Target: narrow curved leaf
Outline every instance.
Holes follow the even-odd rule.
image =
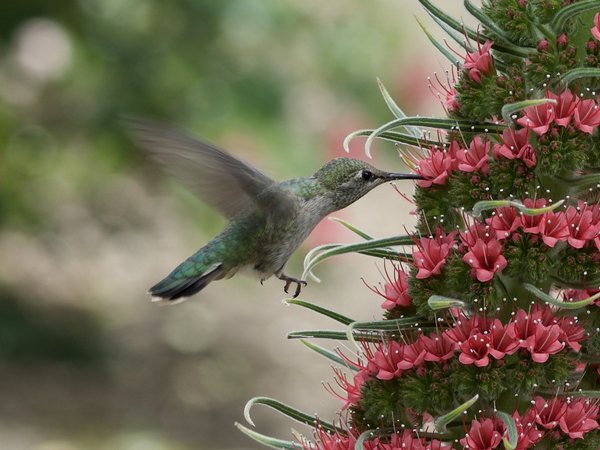
[[[347,331],[331,330],[303,330],[288,333],[287,338],[290,339],[318,338],[323,339],[328,339],[342,341],[347,341]],[[365,332],[360,333],[355,333],[354,339],[356,340],[368,342],[377,342],[381,341],[381,336],[377,334]]]
[[[526,282],[523,286],[526,290],[530,292],[545,302],[561,308],[569,310],[578,309],[587,306],[595,301],[600,298],[600,292],[586,299],[579,301],[571,302],[567,302],[556,299],[534,286]]]
[[[255,405],[263,405],[273,409],[290,418],[300,423],[314,427],[318,424],[322,428],[328,431],[337,432],[344,435],[346,434],[345,430],[336,427],[332,424],[324,421],[313,416],[298,410],[288,405],[271,398],[265,397],[254,397],[247,402],[244,409],[244,417],[250,425],[255,426],[250,415],[251,408]]]
[[[479,397],[478,394],[473,397],[456,408],[448,413],[435,419],[434,424],[435,430],[442,433],[446,433],[446,426],[452,421],[461,415],[477,401]]]
[[[434,311],[447,309],[456,307],[462,309],[466,306],[464,302],[460,300],[448,297],[437,295],[431,295],[428,300],[428,306]]]
[[[408,145],[415,148],[436,146],[437,147],[442,147],[445,143],[430,140],[422,138],[418,138],[411,135],[395,132],[383,132],[378,135],[377,139],[383,140],[395,143]],[[368,137],[372,135],[375,130],[369,129],[365,130],[358,130],[346,136],[343,142],[343,148],[348,154],[350,151],[349,145],[351,140],[357,137]]]
[[[600,2],[597,0],[583,0],[560,9],[560,10],[554,17],[551,23],[551,26],[558,36],[562,31],[565,25],[568,20],[577,16],[578,15],[588,11],[596,10],[600,8]]]
[[[561,76],[560,80],[566,85],[575,80],[582,78],[600,78],[600,68],[577,68],[568,71]]]
[[[257,442],[261,444],[272,448],[290,450],[302,450],[303,446],[297,443],[291,441],[283,440],[264,435],[254,431],[242,425],[235,421],[235,426],[242,432]]]
[[[506,426],[508,436],[503,438],[503,442],[505,450],[513,450],[516,448],[518,441],[518,431],[514,419],[508,414],[499,410],[494,413],[503,421]]]
[[[507,33],[503,30],[486,14],[482,10],[478,8],[469,0],[464,0],[464,5],[468,12],[477,19],[490,31],[496,36],[500,38],[503,42],[509,46],[515,47],[515,43],[511,42],[510,37]],[[518,46],[517,47],[520,50]]]
[[[553,210],[561,206],[565,200],[561,200],[551,205],[540,208],[529,208],[520,202],[509,200],[487,200],[478,202],[474,206],[472,212],[473,216],[479,217],[483,211],[507,206],[511,206],[517,209],[526,215],[533,216],[540,215]]]
[[[428,0],[418,0],[430,15],[438,19],[460,33],[464,33],[469,38],[477,42],[488,40],[493,42],[494,39],[484,34],[471,29],[464,24],[447,15],[445,12],[435,6]],[[537,50],[533,49],[523,48],[509,43],[499,44],[494,41],[492,48],[496,51],[514,56],[525,57]]]
[[[421,330],[424,328],[434,327],[436,324],[427,322],[425,324],[421,323],[424,319],[420,317],[410,317],[391,320],[360,322],[355,322],[349,325],[346,334],[347,340],[353,344],[356,348],[360,348],[355,337],[355,331],[364,331],[369,330],[377,333],[380,341],[384,337],[381,335],[391,332],[401,332],[408,329],[416,329]]]
[[[502,108],[501,113],[503,118],[507,123],[511,123],[516,117],[516,113],[528,107],[541,105],[542,104],[546,104],[548,103],[555,104],[558,102],[556,100],[548,98],[541,99],[534,99],[526,100],[504,105]]]
[[[373,430],[367,430],[365,431],[359,435],[355,443],[354,450],[364,450],[365,448],[365,443],[372,438],[376,437],[379,433]]]
[[[579,391],[562,392],[557,395],[562,396],[581,397],[592,398],[600,398],[600,391],[594,390],[577,390]]]
[[[285,303],[288,304],[301,306],[333,319],[345,325],[348,325],[356,321],[352,319],[338,313],[315,304],[298,299],[291,298],[285,300]]]
[[[404,127],[408,125],[415,125],[423,127],[444,130],[456,131],[460,130],[464,133],[499,133],[507,127],[498,123],[474,122],[464,120],[444,119],[428,117],[405,117],[407,118],[393,120],[381,126],[370,135],[365,143],[365,154],[371,158],[370,148],[373,142],[381,133],[400,127]]]
[[[305,339],[300,339],[303,345],[328,359],[336,364],[347,368],[351,370],[357,371],[361,368],[342,358],[337,354],[325,348],[311,342]]]
[[[333,217],[329,217],[329,220],[333,221],[340,224],[361,237],[366,240],[373,240],[374,238],[358,228],[346,221],[340,218]]]
[[[388,107],[394,116],[399,119],[408,117],[402,110],[395,102],[379,78],[377,79],[378,86],[383,97]],[[410,135],[417,138],[421,137],[424,132],[417,127],[408,126],[406,128]]]
[[[441,53],[450,61],[453,66],[460,66],[461,64],[454,54],[448,50],[445,46],[436,40],[433,36],[427,29],[423,23],[416,17],[415,18],[418,24],[429,40],[438,50]]]
[[[559,182],[566,184],[572,187],[581,188],[587,188],[596,185],[600,188],[600,173],[591,173],[591,174],[576,176],[571,178],[555,177]]]
[[[317,247],[309,252],[304,259],[304,271],[302,275],[303,280],[309,274],[317,280],[319,279],[312,274],[312,269],[321,262],[333,256],[349,253],[383,249],[388,250],[384,247],[411,245],[414,243],[412,236],[403,235],[380,239],[374,239],[364,242],[352,244],[328,244],[324,246]]]

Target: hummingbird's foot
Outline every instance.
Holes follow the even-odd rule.
[[[297,279],[298,278],[288,276],[282,273],[277,277],[281,280],[285,281],[284,291],[287,295],[290,285],[293,283],[296,283],[296,289],[293,298],[296,298],[300,294],[302,286],[306,286],[307,282],[303,280]]]

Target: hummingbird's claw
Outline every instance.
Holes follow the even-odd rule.
[[[293,297],[294,298],[298,297],[301,291],[302,286],[306,286],[307,282],[303,280],[297,279],[298,278],[288,276],[282,273],[277,277],[280,279],[285,281],[286,282],[284,286],[284,291],[287,295],[290,285],[293,283],[296,283],[296,289],[294,294]]]

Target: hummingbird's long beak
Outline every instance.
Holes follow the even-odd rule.
[[[382,178],[387,182],[388,181],[399,180],[420,180],[424,178],[420,175],[412,173],[387,173],[380,178]]]

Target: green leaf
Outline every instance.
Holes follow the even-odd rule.
[[[290,339],[318,338],[325,339],[329,339],[343,341],[347,340],[347,331],[331,330],[302,330],[288,333],[287,338]],[[354,336],[354,339],[367,342],[377,342],[381,341],[381,336],[376,334],[364,332]]]
[[[418,330],[435,326],[434,323],[429,322],[418,324],[426,319],[419,317],[410,317],[391,320],[360,322],[355,322],[349,325],[346,334],[347,340],[353,344],[356,348],[360,348],[356,341],[354,332],[357,330],[362,331],[369,330],[376,331],[380,337],[379,341],[383,338],[381,335],[386,332],[396,332],[400,333],[404,330],[411,329],[418,329]]]
[[[461,415],[477,401],[479,397],[478,394],[473,397],[456,408],[448,413],[435,419],[434,424],[435,430],[442,433],[446,433],[446,426],[452,421]]]
[[[373,240],[374,238],[358,228],[346,221],[342,219],[334,217],[329,217],[329,220],[336,222],[340,224],[348,229],[366,240]]]
[[[388,107],[394,116],[399,119],[406,118],[407,116],[402,110],[395,102],[379,78],[377,80],[378,86],[383,97]],[[408,126],[406,128],[410,135],[416,138],[420,138],[423,134],[423,130],[421,130],[417,127]]]
[[[591,187],[600,184],[600,173],[591,173],[591,174],[576,176],[571,178],[559,177],[555,177],[560,183],[567,184],[572,187],[580,188],[581,189]]]
[[[307,347],[312,350],[328,359],[336,364],[347,368],[351,370],[356,371],[360,370],[360,367],[342,358],[337,354],[325,348],[311,342],[305,339],[299,340]]]
[[[466,305],[463,301],[456,299],[448,297],[437,295],[431,295],[428,300],[428,305],[433,311],[458,307],[459,308],[464,309]]]
[[[496,25],[493,19],[492,19],[480,9],[475,6],[470,0],[464,0],[464,5],[468,12],[481,22],[484,26],[496,36],[500,38],[503,42],[509,46],[515,46],[515,43],[511,42],[510,37],[506,32]]]
[[[572,302],[567,302],[561,301],[550,296],[541,290],[534,286],[528,283],[524,283],[523,287],[530,292],[545,302],[559,307],[563,309],[572,310],[581,308],[586,306],[594,302],[600,298],[600,292],[586,299],[580,301]]]
[[[574,391],[558,393],[559,396],[582,397],[593,398],[600,398],[600,391],[594,390],[576,390],[578,391]]]
[[[333,319],[345,325],[355,322],[354,320],[330,310],[315,304],[311,303],[298,299],[291,298],[284,301],[288,304],[301,306],[314,311],[321,314]]]
[[[473,216],[479,217],[483,211],[508,206],[514,207],[526,215],[533,216],[540,215],[553,210],[561,206],[565,200],[561,200],[551,205],[541,208],[529,208],[517,201],[505,200],[489,200],[487,201],[480,201],[475,204],[472,211]]]
[[[518,441],[518,431],[515,423],[513,418],[508,414],[499,410],[494,413],[503,421],[507,428],[508,440],[507,437],[503,437],[503,442],[505,450],[513,450],[516,448]]]
[[[373,142],[380,134],[395,128],[402,127],[409,125],[416,125],[429,128],[454,131],[460,130],[464,133],[499,133],[507,127],[498,123],[474,122],[463,120],[445,119],[426,117],[407,117],[402,119],[396,119],[389,122],[374,130],[365,143],[365,154],[369,157],[371,157],[370,149]]]
[[[318,425],[322,428],[328,431],[335,432],[345,435],[346,433],[344,430],[336,427],[332,424],[316,418],[313,416],[298,410],[288,405],[271,398],[265,397],[254,397],[246,403],[244,410],[244,417],[249,424],[255,426],[250,415],[251,408],[255,405],[263,405],[269,407],[294,420],[300,423],[314,427]]]
[[[570,70],[563,74],[560,78],[561,82],[563,82],[565,86],[575,80],[582,78],[600,78],[600,68],[589,68],[578,68]]]
[[[431,43],[450,61],[453,66],[461,66],[460,62],[453,53],[449,51],[446,47],[436,40],[433,36],[427,29],[423,23],[415,16],[416,21]]]
[[[512,122],[516,117],[516,113],[528,107],[532,106],[536,106],[547,103],[556,104],[557,102],[556,100],[548,98],[544,98],[542,99],[534,99],[526,100],[504,105],[501,111],[503,119],[508,123],[512,123]]]
[[[412,245],[414,242],[411,236],[403,235],[380,239],[374,239],[364,242],[352,244],[328,244],[317,247],[309,252],[304,259],[304,271],[302,275],[303,280],[309,273],[316,281],[320,280],[311,272],[314,267],[330,257],[353,252],[360,252],[372,250],[379,250],[383,246],[385,250],[389,250],[384,247],[395,246]]]
[[[437,18],[441,21],[460,33],[464,33],[469,38],[477,42],[488,40],[495,41],[492,38],[469,28],[462,23],[449,16],[443,11],[435,6],[428,0],[419,0],[419,1],[430,15]],[[496,51],[510,55],[521,57],[525,57],[537,50],[524,48],[508,43],[504,43],[504,45],[494,42],[492,48]]]
[[[275,438],[261,434],[250,429],[242,425],[235,421],[235,425],[240,431],[259,443],[266,446],[277,449],[296,450],[302,450],[303,446],[297,443],[292,442]]]
[[[561,8],[559,12],[555,15],[551,23],[551,26],[558,36],[562,32],[567,21],[585,12],[600,9],[600,2],[597,0],[586,0],[577,2],[565,7]]]
[[[397,144],[403,144],[418,148],[425,146],[426,147],[431,147],[433,146],[442,147],[445,143],[429,140],[423,138],[419,139],[411,135],[395,132],[382,132],[377,137],[378,139],[396,143]],[[370,129],[368,130],[358,130],[346,136],[343,142],[343,148],[348,154],[350,151],[349,145],[352,139],[356,137],[369,137],[375,130]]]

